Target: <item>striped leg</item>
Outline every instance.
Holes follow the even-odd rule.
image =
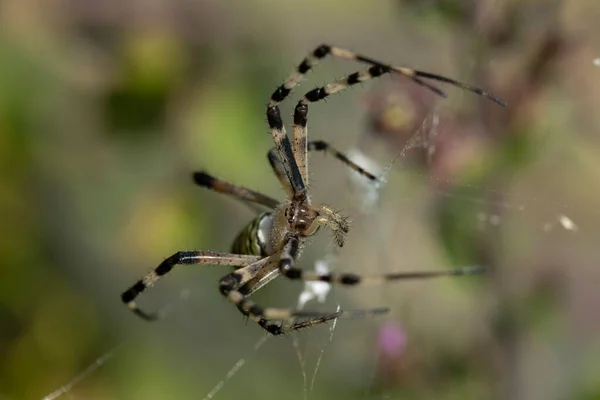
[[[291,198],[295,195],[292,187],[289,183],[283,161],[281,160],[279,151],[276,146],[268,152],[267,156],[270,164],[274,172],[281,184],[289,198]]]
[[[244,314],[249,315],[262,327],[274,335],[278,335],[323,323],[338,318],[364,318],[388,313],[389,309],[385,307],[351,311],[341,311],[329,313],[288,309],[261,309],[254,304],[245,300],[244,309],[239,308]],[[321,275],[313,271],[306,271],[293,267],[293,262],[289,252],[295,246],[291,245],[283,252],[279,266],[280,274],[292,280],[317,281],[353,286],[359,284],[382,284],[398,280],[417,279],[425,279],[446,276],[456,276],[482,274],[487,270],[481,267],[470,267],[452,270],[395,273],[363,277],[351,273]],[[268,323],[269,318],[278,320],[291,319],[295,320],[299,318],[309,318],[304,321],[296,321],[288,326]],[[256,314],[252,317],[253,310]]]
[[[337,159],[361,175],[368,179],[372,181],[376,181],[379,179],[377,177],[349,159],[346,155],[337,150],[324,141],[318,140],[320,141],[314,141],[308,142],[307,147],[308,151],[322,151],[328,153],[332,155]]]
[[[343,319],[359,319],[372,317],[385,314],[389,312],[389,307],[381,307],[376,308],[348,311],[339,311],[330,313],[319,317],[314,315],[318,315],[321,313],[308,311],[305,312],[301,311],[295,311],[296,318],[304,317],[309,319],[302,321],[295,321],[293,324],[279,327],[279,334],[283,334],[314,326],[323,323],[325,323],[331,320],[340,318]]]
[[[193,173],[194,182],[199,185],[218,192],[234,196],[242,200],[248,201],[262,205],[272,209],[275,209],[280,203],[276,200],[263,194],[228,182],[214,177],[202,171]]]
[[[282,272],[282,275],[294,280],[311,281],[320,281],[332,284],[338,284],[352,286],[362,284],[366,285],[381,284],[400,280],[425,279],[449,276],[462,276],[483,274],[488,270],[484,267],[474,266],[455,269],[426,271],[412,272],[404,272],[367,276],[362,276],[350,273],[330,274],[319,274],[313,271],[307,271],[296,268],[291,268]]]
[[[268,332],[274,335],[280,335],[292,331],[316,325],[337,318],[342,314],[341,312],[327,313],[318,313],[318,315],[311,315],[309,320],[298,323],[293,323],[286,326],[282,324],[269,322],[269,320],[294,320],[299,317],[304,317],[299,312],[289,309],[268,308],[264,309],[252,301],[246,298],[258,289],[254,285],[257,273],[250,270],[250,266],[236,270],[221,279],[219,288],[222,295],[229,299],[238,309],[241,313],[251,319]],[[276,270],[278,264],[271,260],[271,267],[267,262],[264,268],[271,271]],[[267,259],[275,260],[273,256]]]
[[[443,76],[405,67],[391,66],[342,48],[323,44],[310,53],[301,63],[297,68],[272,95],[269,103],[269,107],[274,107],[284,100],[299,83],[306,74],[322,59],[329,55],[347,60],[351,60],[372,65],[384,71],[384,73],[391,72],[400,74],[425,87],[439,95],[445,97],[446,95],[443,91],[427,82],[422,79],[428,79],[453,85],[486,97],[500,105],[505,106],[505,102],[494,95],[479,88]]]
[[[289,139],[285,132],[278,105],[273,105],[269,104],[267,111],[267,118],[272,136],[274,140],[282,169],[286,176],[287,180],[280,180],[288,193],[292,193],[294,198],[301,199],[306,199],[307,196],[305,183],[303,179],[295,159]]]
[[[221,253],[209,251],[180,251],[166,259],[157,267],[150,272],[128,289],[122,293],[121,298],[128,308],[141,318],[149,321],[158,319],[159,315],[155,313],[148,313],[139,309],[135,301],[138,296],[163,276],[172,270],[175,265],[189,265],[193,264],[212,265],[239,266],[243,266],[261,261],[261,257],[257,256],[243,255],[227,253]]]
[[[293,280],[312,281],[320,281],[332,284],[338,284],[352,286],[360,284],[383,284],[389,282],[400,280],[417,279],[424,279],[448,276],[453,276],[474,275],[481,274],[486,272],[486,268],[477,266],[454,269],[431,271],[407,272],[402,272],[362,277],[358,275],[350,273],[332,274],[319,274],[313,271],[306,271],[294,266],[295,260],[297,256],[299,247],[299,239],[293,236],[289,236],[282,251],[279,263],[279,270],[281,275]]]
[[[227,275],[221,279],[219,288],[222,295],[228,298],[238,309],[242,313],[257,323],[265,330],[274,335],[280,335],[289,331],[293,324],[286,328],[282,324],[270,323],[269,320],[292,320],[303,315],[297,315],[294,310],[288,309],[268,308],[264,309],[254,302],[248,299],[249,295],[256,291],[255,284],[256,273],[252,273],[248,271],[249,266],[237,270]],[[338,317],[340,313],[320,313],[312,318],[312,324],[307,324],[297,328],[312,326]],[[274,272],[278,268],[282,261],[277,262],[278,255],[274,255],[267,258],[267,261],[262,268],[262,271]],[[291,257],[289,249],[284,249],[283,254],[279,257]],[[298,256],[298,248],[299,240],[297,244],[294,256]]]
[[[403,76],[443,97],[447,96],[442,90],[424,80],[428,79],[453,85],[486,97],[505,107],[505,102],[494,95],[479,88],[443,76],[409,68],[388,65],[339,47],[323,44],[310,53],[284,82],[271,96],[268,107],[268,116],[270,109],[279,110],[277,105],[283,101],[299,83],[306,74],[322,59],[329,55],[340,58],[370,64],[371,68],[362,72],[358,72],[338,81],[334,84],[313,90],[306,95],[309,99],[298,104],[295,111],[293,132],[294,136],[294,146],[293,157],[295,161],[295,167],[286,169],[286,174],[289,178],[292,169],[294,173],[298,172],[306,186],[308,177],[306,157],[307,149],[307,131],[306,127],[308,108],[307,103],[320,100],[330,94],[336,92],[356,83],[367,80],[385,73],[397,73]],[[281,129],[277,130],[276,126],[268,120],[282,160],[286,158],[291,161],[292,155],[280,145],[284,140],[281,135],[286,133]],[[287,144],[289,147],[289,140],[285,140]]]
[[[249,296],[263,287],[269,283],[273,280],[280,276],[277,264],[272,262],[273,263],[267,263],[264,268],[261,268],[258,272],[252,279],[245,283],[240,285],[238,291],[245,296]]]
[[[388,312],[388,308],[380,308],[351,311],[319,312],[305,311],[283,308],[263,308],[246,297],[257,289],[245,289],[255,279],[259,270],[251,271],[249,266],[226,275],[220,282],[220,292],[236,306],[240,312],[259,324],[262,328],[274,335],[278,335],[317,325],[338,318],[361,318],[367,316],[382,314]],[[260,271],[288,270],[294,263],[299,254],[301,243],[297,237],[291,236],[287,240],[280,254],[263,259],[269,261],[263,264]],[[294,321],[288,324],[268,322],[273,320],[280,321]],[[296,321],[300,318],[308,318],[304,321]]]
[[[377,181],[377,177],[349,159],[346,155],[334,148],[326,142],[321,140],[308,142],[306,147],[308,151],[319,151],[331,154],[337,159],[364,177],[372,181]],[[268,152],[268,158],[273,170],[283,186],[287,189],[285,172],[282,165],[276,146]],[[307,178],[304,182],[308,182]]]

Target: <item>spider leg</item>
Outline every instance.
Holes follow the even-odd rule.
[[[279,334],[283,334],[318,325],[335,319],[340,317],[342,313],[340,312],[333,312],[327,316],[315,317],[300,321],[295,320],[292,324],[285,325],[279,324],[274,327],[270,327],[266,319],[259,322],[260,327],[265,326],[267,331],[275,331],[279,330]],[[272,280],[280,276],[277,263],[272,263],[270,267],[266,267],[260,270],[259,274],[238,289],[244,296],[249,296],[267,284]]]
[[[399,72],[406,76],[410,77],[417,82],[421,82],[415,78],[424,74],[430,77],[435,77],[444,82],[452,83],[462,88],[470,90],[489,97],[500,104],[505,105],[502,101],[480,89],[474,88],[450,79],[431,74],[399,67],[391,67],[381,64],[375,64],[369,68],[359,71],[337,80],[332,83],[314,89],[306,93],[302,99],[297,103],[294,113],[294,143],[306,143],[308,104],[320,101],[335,93],[339,92],[358,83],[366,81],[380,76],[386,73]],[[294,149],[298,157],[306,157],[300,153],[304,150],[304,148]]]
[[[284,169],[289,182],[296,194],[308,184],[307,157],[307,126],[308,102],[315,102],[357,83],[377,77],[385,73],[397,73],[403,76],[443,97],[447,96],[442,90],[424,80],[428,79],[453,85],[468,91],[484,96],[505,107],[505,102],[494,95],[482,89],[443,76],[405,67],[391,66],[342,48],[323,44],[315,49],[300,63],[296,69],[272,94],[267,109],[267,114],[272,134],[276,143],[277,150],[284,163]],[[282,102],[317,63],[328,55],[339,58],[370,64],[370,68],[350,75],[331,84],[309,91],[297,105],[294,113],[293,140],[293,151],[289,149],[290,145],[280,120],[278,104]],[[298,184],[303,181],[302,187]]]
[[[218,192],[230,195],[242,200],[248,201],[262,205],[272,209],[276,208],[279,204],[279,201],[261,193],[233,184],[210,175],[203,171],[193,172],[194,182],[199,185]]]
[[[307,311],[295,311],[296,318],[306,317],[308,319],[301,321],[295,321],[289,325],[279,325],[279,334],[284,334],[302,329],[311,327],[319,324],[326,323],[332,320],[340,318],[345,319],[359,319],[373,317],[379,315],[385,314],[389,312],[389,308],[385,307],[378,308],[367,309],[348,311],[337,311],[324,315],[315,317],[315,315],[320,315],[323,313]]]
[[[274,323],[270,323],[269,320],[289,320],[297,318],[293,310],[286,309],[268,308],[264,309],[252,301],[248,299],[248,296],[258,290],[259,274],[262,271],[273,272],[278,270],[277,255],[266,258],[261,270],[252,271],[247,267],[241,268],[225,276],[221,279],[219,288],[222,295],[228,298],[238,309],[243,314],[251,319],[268,332],[274,335],[279,335],[291,331],[280,324]],[[322,313],[308,321],[298,324],[297,329],[310,326],[337,318],[342,313],[337,312],[333,313]],[[274,279],[274,276],[266,279],[269,280]],[[302,318],[305,315],[297,315]],[[276,276],[280,275],[276,272]]]
[[[123,302],[130,310],[143,319],[148,320],[156,320],[160,316],[155,313],[148,313],[140,309],[136,304],[135,299],[164,275],[171,271],[175,265],[188,265],[195,264],[212,265],[241,266],[256,263],[260,263],[262,257],[256,256],[214,252],[210,251],[180,251],[166,259],[157,267],[151,271],[127,290],[121,294],[121,298]]]
[[[362,276],[351,273],[327,274],[319,274],[313,271],[307,271],[296,268],[289,268],[282,272],[282,275],[294,280],[311,281],[320,281],[332,284],[339,284],[348,286],[352,286],[361,284],[365,285],[382,284],[393,281],[419,279],[426,279],[449,276],[455,276],[478,275],[487,272],[486,267],[476,266],[470,266],[456,269],[438,270],[410,272],[402,272],[376,275],[366,276]]]
[[[476,87],[444,76],[405,67],[387,65],[373,59],[342,48],[325,44],[322,44],[310,53],[301,63],[296,69],[272,95],[268,106],[273,106],[280,103],[289,95],[291,91],[314,66],[322,59],[329,55],[339,58],[369,64],[379,70],[383,70],[383,73],[391,72],[400,74],[425,87],[437,94],[446,97],[445,92],[423,80],[428,79],[452,85],[483,96],[505,107],[505,102],[494,95],[482,89]],[[349,75],[358,78],[359,73]]]
[[[253,278],[239,287],[238,291],[245,296],[249,296],[263,287],[269,283],[273,280],[280,276],[280,274],[276,263],[267,263]]]
[[[289,263],[283,266],[280,264],[280,274],[292,280],[315,281],[320,281],[351,286],[359,284],[382,284],[389,282],[400,280],[433,278],[445,276],[455,276],[481,274],[487,271],[482,267],[468,267],[451,270],[425,271],[419,272],[405,272],[362,277],[351,273],[333,274],[319,274],[313,271],[307,271],[295,268]],[[310,318],[307,321],[297,322],[291,325],[278,327],[280,331],[280,334],[319,324],[337,318],[362,318],[387,313],[389,310],[385,307],[362,310],[340,312],[338,316],[328,315],[323,316],[322,313],[309,311],[289,311],[297,318],[305,317]]]
[[[322,151],[330,154],[350,168],[366,178],[372,181],[376,181],[379,179],[375,175],[367,171],[363,168],[349,159],[346,155],[339,151],[334,148],[326,142],[321,140],[316,141],[312,141],[308,142],[308,151]]]
[[[337,150],[325,141],[319,140],[307,142],[307,151],[319,151],[331,154],[332,155],[347,166],[366,178],[372,181],[377,181],[378,177],[369,172],[351,160],[343,153]],[[285,188],[287,188],[286,183],[286,177],[276,146],[268,152],[268,159],[276,175]],[[307,178],[304,182],[308,182]]]
[[[292,193],[292,197],[299,199],[306,199],[307,196],[305,183],[298,167],[293,150],[284,128],[280,113],[280,110],[277,104],[271,105],[271,101],[267,109],[267,118],[271,133],[274,140],[281,165],[282,172],[284,172],[287,180],[281,178],[281,174],[277,173],[279,178],[288,193]]]
[[[388,308],[380,308],[352,311],[320,312],[305,311],[286,308],[263,308],[253,301],[248,299],[248,295],[254,292],[253,288],[244,288],[255,279],[260,271],[272,271],[276,269],[280,271],[290,269],[298,256],[301,244],[300,239],[294,234],[289,234],[280,253],[261,260],[267,260],[260,269],[250,270],[250,266],[239,269],[227,275],[220,280],[220,292],[232,302],[243,315],[247,316],[268,332],[274,335],[278,335],[323,323],[338,318],[355,318],[386,313]],[[295,321],[299,318],[309,318],[307,320],[286,325],[270,322],[271,320],[284,321]]]
[[[294,196],[294,192],[292,187],[289,182],[284,165],[284,163],[280,157],[280,154],[277,147],[273,147],[268,153],[267,156],[270,164],[276,176],[282,185],[287,194],[290,198]]]

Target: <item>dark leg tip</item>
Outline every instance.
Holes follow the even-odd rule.
[[[214,182],[215,178],[208,174],[202,171],[198,171],[193,173],[193,179],[195,183],[201,186],[210,187],[211,187],[212,183]]]
[[[328,146],[326,142],[321,140],[317,140],[310,143],[314,146],[314,148],[315,150],[320,151],[326,150]]]
[[[283,330],[281,325],[268,323],[268,321],[264,319],[262,319],[257,323],[264,329],[269,333],[274,336],[279,336],[284,334]]]
[[[271,334],[275,336],[279,336],[283,334],[283,332],[281,328],[281,326],[273,324],[268,324],[266,330]]]
[[[324,57],[328,54],[330,53],[331,49],[330,45],[322,44],[313,52],[313,55],[319,59]]]
[[[150,314],[142,311],[138,309],[134,309],[133,311],[137,316],[146,321],[151,322],[158,320],[159,318],[158,314],[154,313]]]

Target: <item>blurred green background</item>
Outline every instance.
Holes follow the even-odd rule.
[[[462,1],[185,1],[7,0],[0,2],[0,213],[0,399],[39,399],[64,385],[108,351],[110,358],[60,398],[74,399],[203,399],[241,357],[246,363],[213,398],[368,399],[600,399],[600,269],[598,265],[600,155],[600,61],[597,1],[496,0]],[[391,306],[392,313],[380,318],[338,322],[332,338],[328,325],[267,341],[257,352],[252,349],[265,333],[244,319],[217,291],[217,280],[228,271],[220,267],[180,267],[141,298],[140,304],[155,309],[170,303],[168,318],[152,325],[139,320],[120,303],[120,293],[171,253],[189,248],[227,251],[236,234],[257,212],[231,199],[193,186],[190,172],[201,169],[280,199],[284,195],[265,158],[272,144],[264,115],[267,98],[306,54],[321,43],[335,44],[386,62],[413,66],[485,87],[510,102],[507,109],[450,86],[448,99],[437,101],[413,83],[385,77],[310,107],[309,138],[327,140],[342,151],[359,151],[384,168],[416,131],[421,143],[394,164],[375,209],[361,207],[365,192],[354,185],[337,161],[319,154],[311,156],[311,188],[314,200],[344,211],[354,223],[346,245],[340,252],[334,268],[363,274],[480,265],[490,266],[490,276],[397,284],[373,288],[334,289],[321,309]],[[255,300],[265,305],[295,306],[303,285],[280,279],[259,292]],[[363,66],[328,58],[295,93],[294,97]],[[299,262],[306,269],[333,251],[332,239],[320,232]],[[294,100],[282,107],[289,128]],[[323,350],[322,361],[311,386],[316,361]],[[391,337],[403,343],[398,347],[385,347]],[[181,290],[189,290],[190,297],[179,301]]]

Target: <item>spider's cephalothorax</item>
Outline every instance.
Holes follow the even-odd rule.
[[[322,151],[330,154],[367,179],[376,181],[377,177],[369,173],[323,141],[307,141],[308,105],[321,100],[348,87],[388,73],[400,74],[441,96],[445,96],[444,92],[426,81],[431,80],[450,84],[489,98],[502,106],[506,104],[488,92],[442,76],[403,67],[394,67],[334,46],[321,45],[309,54],[296,69],[272,95],[267,107],[267,120],[276,146],[268,152],[268,158],[275,174],[287,193],[287,199],[281,203],[261,193],[218,179],[204,172],[194,173],[194,180],[198,185],[267,207],[271,210],[255,218],[235,239],[232,253],[219,253],[211,251],[180,251],[167,259],[122,294],[122,301],[137,315],[147,320],[157,319],[157,315],[143,312],[135,302],[136,297],[177,265],[196,264],[233,266],[239,268],[220,279],[219,289],[240,311],[270,333],[277,335],[322,323],[338,317],[351,317],[386,312],[387,308],[354,311],[318,312],[262,307],[248,299],[249,295],[280,275],[293,280],[318,281],[347,285],[376,284],[399,280],[475,274],[483,272],[483,268],[473,267],[451,270],[393,273],[374,276],[361,276],[353,274],[321,274],[296,268],[296,263],[306,239],[315,234],[323,224],[333,232],[336,244],[341,247],[348,229],[347,219],[326,206],[312,206],[308,194],[308,169],[307,154],[311,151]],[[299,101],[294,112],[293,141],[286,135],[278,104],[286,99],[293,89],[318,61],[329,55],[368,64],[368,68],[307,92]]]
[[[266,212],[261,214],[253,220],[238,234],[232,246],[232,253],[262,256],[267,256],[275,252],[278,244],[288,232],[295,232],[301,238],[306,238],[316,233],[321,225],[326,225],[332,230],[336,244],[341,248],[344,243],[345,235],[348,231],[348,226],[346,218],[324,206],[316,208],[308,203],[305,199],[299,199],[289,202],[285,202],[272,212]]]

